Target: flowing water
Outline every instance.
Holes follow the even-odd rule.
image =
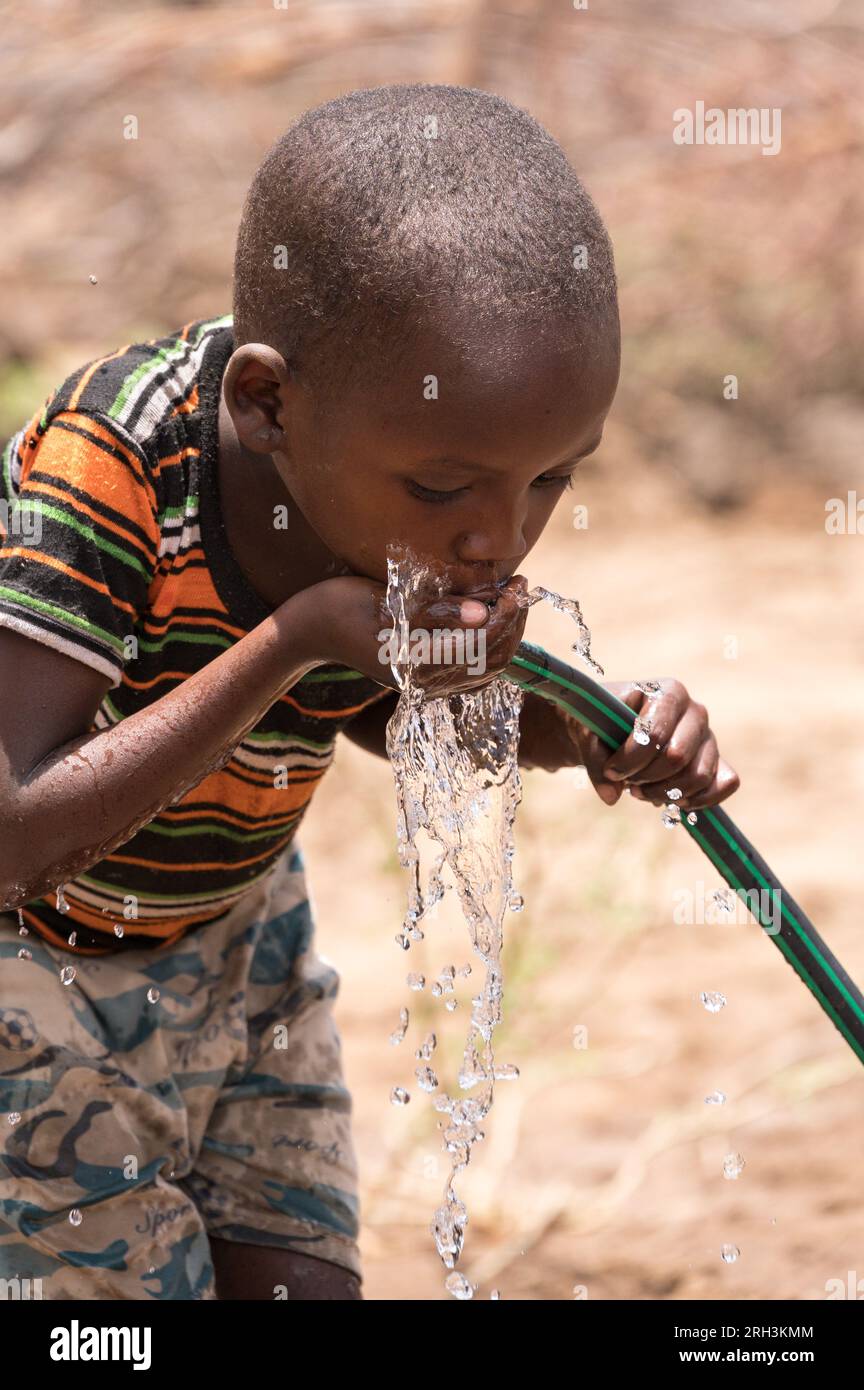
[[[414,1050],[416,1086],[433,1096],[433,1108],[442,1115],[444,1150],[450,1155],[449,1172],[430,1228],[447,1274],[444,1287],[457,1300],[471,1300],[476,1290],[457,1268],[469,1215],[453,1184],[469,1163],[474,1145],[484,1138],[483,1124],[493,1104],[495,1082],[519,1078],[516,1065],[496,1063],[492,1037],[502,1018],[503,985],[502,954],[505,913],[523,910],[523,898],[513,889],[513,824],[522,793],[517,759],[522,687],[502,676],[475,691],[440,697],[429,695],[414,678],[407,634],[416,600],[447,592],[446,576],[421,562],[406,546],[389,550],[386,606],[392,621],[390,662],[401,696],[387,728],[387,749],[396,782],[398,862],[409,871],[408,906],[396,943],[405,952],[424,938],[429,916],[450,886],[441,877],[445,864],[452,876],[474,953],[481,963],[482,979],[473,999],[456,1094],[447,1094],[430,1063],[439,1041],[433,1032]],[[590,652],[590,633],[577,602],[538,587],[518,600],[524,608],[543,599],[574,619],[580,636],[572,648],[597,676],[605,674]],[[456,1009],[455,979],[471,973],[472,966],[444,966],[428,991],[450,1011]],[[672,787],[661,816],[669,828],[681,823],[681,789]],[[418,838],[422,831],[438,850],[424,879]],[[740,1154],[729,1154],[724,1162],[724,1177],[736,1179],[745,1165]],[[651,741],[650,717],[636,717],[634,739],[646,745]],[[720,992],[703,992],[700,1000],[709,1012],[718,1012],[727,1002]],[[401,1045],[409,1026],[409,1010],[403,1007],[390,1044]],[[406,1086],[395,1086],[389,1094],[393,1105],[405,1107],[412,1097]],[[426,989],[426,977],[412,970],[405,979],[409,991]],[[658,681],[635,682],[649,698],[661,693]],[[737,1260],[740,1251],[729,1244],[721,1252],[725,1262]],[[705,1104],[723,1105],[726,1095],[716,1090]]]
[[[445,864],[452,875],[475,955],[482,964],[482,979],[471,1001],[472,1010],[457,1080],[460,1094],[447,1094],[429,1063],[438,1041],[433,1032],[415,1052],[417,1086],[434,1095],[433,1108],[442,1115],[444,1149],[451,1157],[440,1205],[435,1212],[431,1228],[440,1257],[449,1271],[444,1287],[458,1300],[471,1299],[475,1289],[455,1267],[462,1251],[468,1212],[453,1187],[457,1175],[469,1162],[474,1145],[484,1139],[483,1123],[493,1103],[495,1082],[518,1079],[519,1071],[512,1063],[496,1064],[492,1037],[502,1018],[503,978],[501,959],[505,913],[522,911],[524,900],[512,887],[513,826],[521,788],[517,757],[522,688],[501,676],[476,691],[433,698],[414,680],[408,640],[416,600],[446,592],[445,576],[423,563],[405,547],[392,547],[388,561],[387,609],[392,620],[391,668],[402,695],[387,728],[387,749],[396,781],[398,860],[410,873],[407,913],[395,941],[403,951],[424,938],[424,924],[448,887],[441,876]],[[522,608],[544,599],[575,620],[579,636],[573,648],[597,675],[604,673],[590,654],[590,635],[578,603],[538,587],[519,599]],[[454,993],[456,970],[451,964],[443,968],[429,991],[436,999]],[[438,849],[425,882],[417,838],[422,830]],[[401,1043],[409,1023],[405,1008],[390,1043]],[[405,1086],[391,1090],[392,1104],[404,1106],[411,1098]],[[424,976],[412,971],[405,982],[414,991],[425,988]],[[452,1012],[458,1001],[449,998],[444,1007]],[[471,974],[467,964],[457,974]]]

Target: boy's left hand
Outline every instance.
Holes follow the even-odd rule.
[[[520,763],[528,768],[537,766],[551,772],[562,766],[584,765],[596,792],[609,805],[615,804],[626,787],[636,797],[660,806],[670,801],[668,790],[678,788],[682,794],[674,803],[684,811],[716,805],[734,793],[740,784],[737,773],[719,754],[716,739],[709,728],[707,708],[692,699],[682,683],[673,678],[661,678],[657,695],[647,695],[631,682],[603,682],[604,687],[617,696],[650,725],[651,737],[649,744],[638,744],[631,734],[617,751],[612,752],[605,743],[580,725],[573,716],[535,694],[526,691],[520,725]]]

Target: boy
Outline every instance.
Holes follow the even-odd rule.
[[[75,371],[5,449],[2,496],[9,504],[0,559],[0,1051],[0,1277],[42,1279],[44,1297],[60,1299],[360,1298],[356,1169],[332,1007],[339,976],[317,956],[297,829],[341,731],[379,756],[397,695],[378,653],[388,544],[400,540],[444,567],[451,590],[413,613],[411,626],[484,628],[486,672],[420,670],[437,695],[477,687],[504,670],[525,629],[518,568],[539,537],[578,460],[597,448],[619,377],[619,331],[611,244],[596,211],[556,142],[524,112],[485,92],[420,84],[355,92],[305,114],[268,153],[248,192],[237,240],[233,317],[196,322],[162,340],[127,346]],[[628,683],[611,687],[651,718],[652,744],[629,742],[611,758],[568,717],[526,696],[519,759],[527,767],[583,764],[610,805],[624,786],[659,805],[673,780],[685,809],[716,804],[737,788],[698,703],[668,679],[651,701]]]

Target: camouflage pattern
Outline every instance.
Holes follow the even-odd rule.
[[[340,1042],[331,1011],[340,976],[317,952],[302,853],[295,842],[268,877],[220,921],[197,930],[171,947],[85,957],[57,949],[34,936],[20,937],[16,913],[0,914],[0,1297],[17,1297],[15,1281],[40,1280],[43,1299],[215,1299],[209,1236],[297,1251],[336,1263],[359,1275],[357,1165],[351,1135],[351,1097],[343,1085]],[[60,971],[71,964],[77,973],[70,985],[61,984]],[[33,959],[18,958],[23,946]]]

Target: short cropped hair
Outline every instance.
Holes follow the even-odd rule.
[[[558,143],[532,116],[503,98],[482,90],[439,84],[398,84],[354,91],[305,112],[272,147],[257,170],[246,197],[237,239],[233,303],[235,347],[261,341],[275,348],[325,393],[364,374],[364,381],[392,361],[393,349],[415,337],[437,303],[462,305],[477,326],[565,327],[583,343],[608,322],[618,334],[616,282],[611,241],[594,205]]]

